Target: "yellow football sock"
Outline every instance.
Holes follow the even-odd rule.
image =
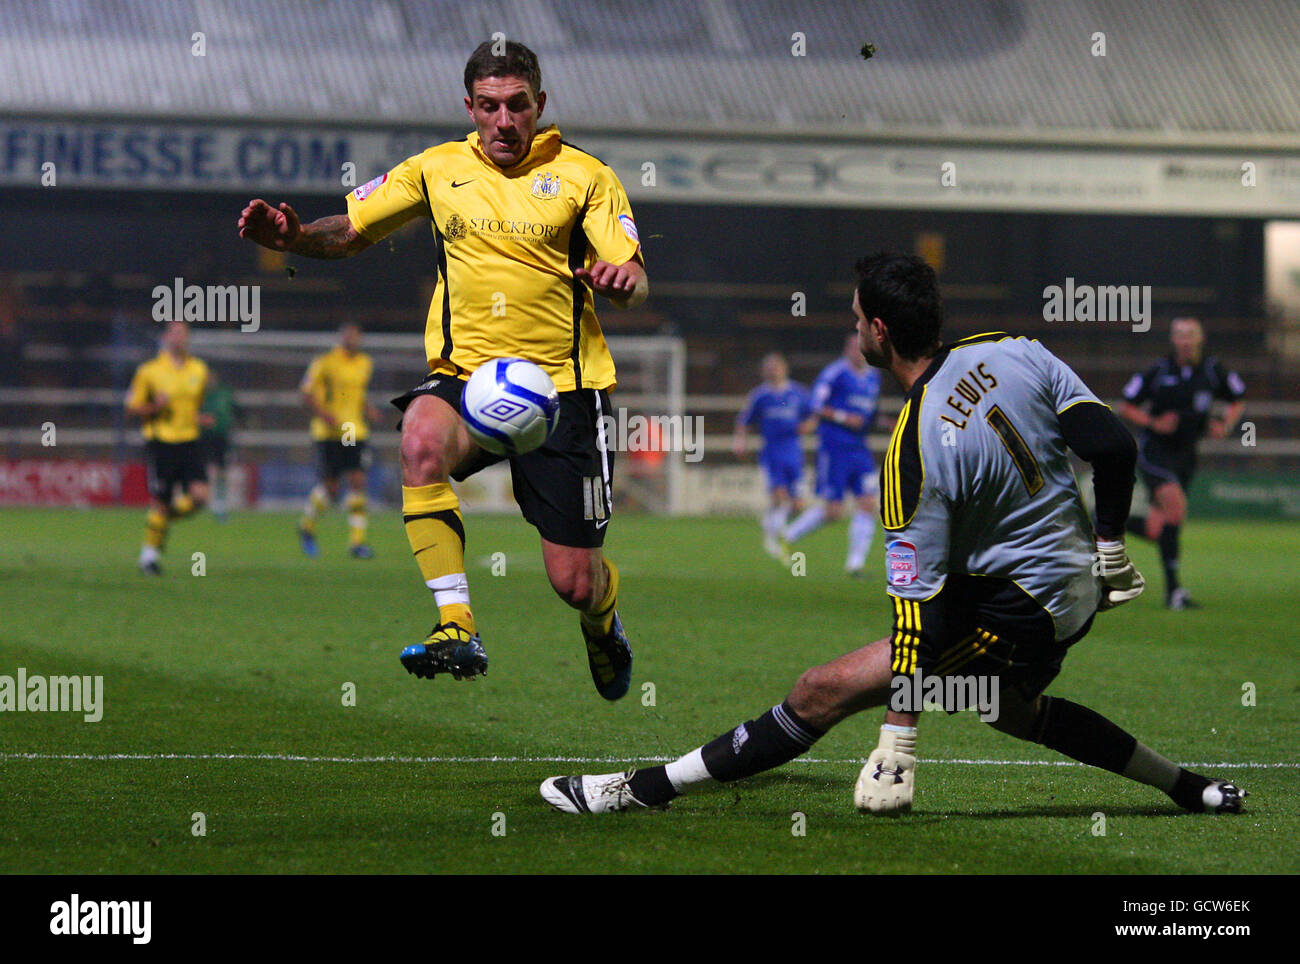
[[[403,486],[403,514],[408,540],[424,581],[435,597],[441,623],[456,623],[472,633],[476,630],[471,609],[464,562],[465,534],[458,499],[448,482],[416,487]]]
[[[606,557],[603,562],[607,572],[607,585],[605,594],[593,609],[580,615],[581,621],[591,633],[602,635],[609,633],[612,627],[620,581],[618,567]]]
[[[317,485],[311,490],[300,521],[300,529],[309,534],[315,534],[316,517],[329,507],[328,495],[323,485]]]
[[[367,513],[367,499],[365,495],[360,493],[352,493],[348,496],[347,503],[348,519],[350,530],[350,545],[354,547],[366,543],[368,518]]]
[[[146,526],[143,543],[147,547],[160,550],[164,547],[168,530],[168,517],[166,513],[150,507],[146,519]]]

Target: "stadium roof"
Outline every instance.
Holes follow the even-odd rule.
[[[572,127],[650,132],[774,133],[1087,141],[1157,140],[1293,145],[1300,133],[1300,21],[1290,0],[1126,2],[1122,0],[986,0],[982,2],[805,0],[536,0],[524,3],[410,0],[5,0],[0,48],[0,111],[23,114],[400,124],[465,124],[458,92],[467,52],[495,31],[523,40],[539,52],[555,118]],[[194,32],[203,32],[204,56],[193,55]],[[1095,55],[1098,32],[1105,35],[1105,56]],[[877,49],[869,61],[859,51],[868,41]],[[795,55],[796,33],[804,37],[804,56]]]

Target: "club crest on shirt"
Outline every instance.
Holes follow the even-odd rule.
[[[388,174],[385,173],[356,188],[353,193],[358,201],[363,201],[377,188],[387,181]]]
[[[453,212],[447,220],[443,234],[450,243],[464,238],[468,232],[468,228],[465,222],[458,213]]]
[[[532,183],[531,192],[534,197],[545,199],[554,198],[560,194],[560,181],[559,176],[551,172],[540,172],[535,175]]]
[[[902,540],[894,540],[886,545],[886,566],[889,586],[908,586],[915,582],[918,576],[917,553],[915,545]]]

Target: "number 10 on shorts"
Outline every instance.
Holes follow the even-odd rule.
[[[602,520],[606,518],[606,508],[604,498],[604,480],[600,477],[586,477],[582,479],[583,491],[584,520]]]

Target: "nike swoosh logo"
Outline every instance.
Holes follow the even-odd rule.
[[[458,183],[453,179],[450,183],[451,188],[457,188],[464,185],[472,182],[477,179],[469,179]]]
[[[607,518],[597,523],[595,527],[598,529],[604,528],[608,524],[610,520]]]

